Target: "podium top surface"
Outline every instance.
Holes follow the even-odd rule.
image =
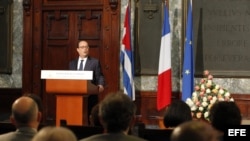
[[[92,80],[93,78],[93,71],[82,71],[72,70],[74,71],[70,70],[41,70],[41,79],[63,79],[80,80]]]

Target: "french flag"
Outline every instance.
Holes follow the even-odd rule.
[[[171,71],[171,45],[170,30],[169,17],[166,5],[164,5],[164,11],[162,33],[161,43],[160,52],[159,62],[158,75],[158,81],[157,100],[157,109],[160,110],[165,107],[169,104],[171,103],[172,88]]]
[[[129,4],[127,5],[124,23],[123,36],[121,50],[120,59],[122,67],[123,75],[123,79],[124,93],[128,95],[132,100],[135,100],[135,95],[134,76],[134,63],[133,52],[131,43],[131,39],[130,16],[130,9]]]

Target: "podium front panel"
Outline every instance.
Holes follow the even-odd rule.
[[[69,80],[53,79],[47,79],[46,82],[46,92],[51,93],[72,93],[77,94],[75,93],[83,94],[87,93],[87,81],[85,80]]]
[[[76,96],[68,95],[56,95],[56,125],[59,126],[60,126],[60,121],[62,120],[66,120],[68,125],[88,125],[88,119],[86,112],[83,111],[87,109],[87,101],[84,99],[87,99],[87,95],[86,97],[84,96],[74,95]]]

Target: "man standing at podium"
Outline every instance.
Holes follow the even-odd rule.
[[[97,59],[89,56],[89,46],[87,41],[79,41],[77,49],[76,49],[79,55],[79,57],[69,62],[69,69],[72,70],[80,70],[89,71],[93,71],[93,79],[91,82],[96,85],[98,86],[99,93],[103,92],[104,90],[104,86],[105,82],[100,63],[101,62]],[[88,117],[90,114],[90,112],[93,106],[98,103],[98,95],[90,95],[88,99]]]

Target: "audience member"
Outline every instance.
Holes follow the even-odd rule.
[[[95,140],[102,141],[146,141],[143,139],[132,135],[128,135],[128,132],[134,121],[135,117],[136,108],[132,100],[125,94],[121,92],[117,92],[115,93],[111,93],[104,98],[101,102],[99,106],[99,113],[100,121],[104,127],[105,133],[101,134],[94,135],[84,139],[80,140],[81,141],[97,141]]]
[[[41,113],[38,111],[38,107],[35,101],[31,98],[26,96],[23,96],[14,101],[14,102],[12,105],[12,112],[10,117],[10,121],[15,125],[17,129],[16,131],[7,133],[0,135],[0,140],[3,141],[30,141],[37,132],[38,127],[40,122],[41,117]]]
[[[179,100],[175,100],[167,107],[164,115],[164,119],[163,122],[165,127],[168,128],[173,128],[184,122],[192,120],[192,116],[190,107],[183,101]]]
[[[92,109],[90,115],[89,120],[90,118],[90,126],[100,126],[101,127],[102,126],[100,122],[98,112],[99,114],[99,104],[96,104]]]
[[[218,141],[218,132],[209,124],[202,121],[191,120],[193,121],[189,121],[185,122],[174,128],[173,132],[172,132],[170,140],[173,141]]]
[[[224,132],[225,128],[232,126],[242,125],[241,124],[242,119],[239,107],[237,106],[235,102],[224,101],[221,101],[214,103],[209,112],[210,113],[209,118],[210,121],[213,127],[219,131]]]
[[[32,141],[77,141],[77,139],[74,133],[70,130],[64,127],[56,127],[49,126],[45,127],[40,130],[39,131],[33,138]]]

